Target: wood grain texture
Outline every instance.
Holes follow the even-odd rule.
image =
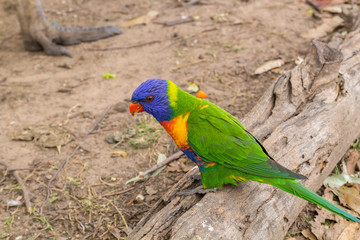
[[[360,31],[356,30],[348,35],[344,41],[330,44],[340,50],[333,49],[320,42],[313,42],[313,48],[302,64],[296,67],[290,72],[278,78],[241,122],[256,137],[261,140],[268,151],[283,166],[307,176],[308,180],[300,182],[315,192],[322,184],[323,180],[327,177],[353,141],[360,135],[360,116],[359,112],[360,98]],[[158,203],[130,234],[129,239],[282,239],[307,202],[301,199],[268,185],[253,182],[247,183],[241,183],[237,186],[227,186],[215,193],[208,193],[200,200],[194,196],[176,197],[175,192],[191,185],[188,175],[196,171],[192,170]]]

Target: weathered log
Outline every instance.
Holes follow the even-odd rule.
[[[313,41],[313,48],[302,64],[296,67],[290,72],[279,77],[265,93],[252,110],[241,121],[247,129],[260,139],[267,150],[283,166],[307,176],[308,180],[301,182],[306,186],[315,191],[319,188],[353,141],[360,135],[360,116],[359,112],[360,98],[360,33],[359,29],[348,35],[340,45],[330,47],[322,42]],[[241,183],[237,186],[227,186],[218,192],[206,194],[201,200],[196,196],[178,197],[175,193],[187,186],[191,185],[189,175],[195,173],[194,168],[159,201],[139,223],[127,239],[282,239],[307,202],[290,194],[284,192],[271,186],[254,182],[246,183]]]

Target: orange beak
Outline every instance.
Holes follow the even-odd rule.
[[[135,113],[139,112],[143,112],[144,110],[144,108],[139,104],[130,103],[129,108],[130,113],[135,117]]]

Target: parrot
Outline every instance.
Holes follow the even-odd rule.
[[[134,117],[136,113],[145,111],[154,117],[173,139],[180,150],[198,166],[203,189],[219,189],[226,184],[236,185],[242,182],[254,181],[271,185],[291,194],[318,205],[348,220],[360,223],[359,219],[331,203],[296,181],[307,178],[284,167],[278,163],[271,157],[263,146],[233,115],[209,101],[194,96],[184,91],[170,80],[154,79],[149,79],[137,87],[132,95],[129,110]]]

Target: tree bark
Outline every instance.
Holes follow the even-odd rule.
[[[321,186],[324,179],[328,176],[354,140],[360,135],[360,33],[359,29],[348,35],[341,44],[329,44],[332,48],[321,42],[313,41],[313,48],[302,64],[278,78],[241,122],[256,137],[263,142],[270,155],[284,166],[309,178],[301,183],[315,192]],[[268,185],[254,182],[241,183],[237,186],[226,186],[216,193],[209,193],[204,196],[192,196],[180,197],[175,195],[177,191],[192,185],[189,175],[195,173],[198,169],[193,169],[155,205],[130,234],[128,239],[277,239],[283,239],[289,228],[307,203],[306,201]]]

